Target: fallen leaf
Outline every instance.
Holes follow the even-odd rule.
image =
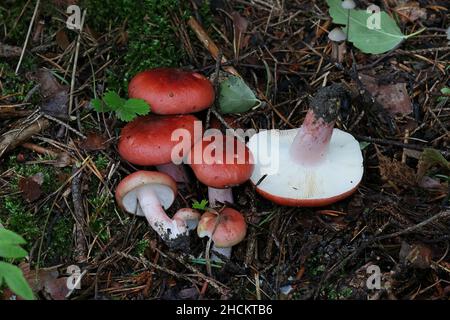
[[[63,277],[55,279],[45,282],[43,290],[44,290],[44,293],[54,300],[65,300],[67,295],[70,291],[67,285],[67,281],[68,277]]]
[[[81,148],[87,151],[93,151],[104,150],[106,149],[108,145],[107,138],[106,138],[98,133],[94,132],[89,132],[86,139],[85,139],[79,144],[80,148]]]
[[[42,172],[39,176],[39,173],[35,175],[30,177],[22,178],[19,181],[18,185],[24,199],[29,202],[32,202],[36,200],[41,196],[42,192],[41,188],[43,181],[43,175],[41,178]]]
[[[48,115],[63,119],[67,119],[68,115],[68,102],[69,98],[68,93],[68,86],[62,85],[60,84],[49,70],[41,68],[35,74],[31,75],[31,78],[39,83],[40,87],[40,92],[44,100],[41,106],[41,110]]]
[[[391,159],[385,156],[378,152],[377,154],[379,161],[379,167],[380,173],[382,180],[388,183],[388,185],[392,186],[399,190],[407,188],[416,184],[416,176],[414,170],[405,164],[395,159]]]
[[[64,30],[65,29],[60,29],[56,34],[56,42],[58,45],[62,50],[66,50],[69,47],[70,43],[70,42],[66,33]]]
[[[243,17],[236,11],[235,10],[232,14],[233,23],[234,27],[234,38],[235,44],[237,49],[241,49],[247,46],[249,41],[250,37],[245,37],[244,39],[243,35],[247,30],[249,24],[248,20]]]
[[[412,103],[406,87],[406,83],[401,83],[389,84],[385,85],[383,84],[379,84],[376,78],[366,75],[360,73],[360,79],[366,88],[372,95],[386,110],[389,114],[394,115],[400,114],[403,115],[410,114],[412,111]]]
[[[417,172],[417,180],[421,180],[431,168],[436,167],[440,168],[446,171],[450,171],[450,162],[446,160],[442,154],[438,150],[430,148],[425,148],[419,160]]]
[[[404,264],[410,265],[414,268],[422,269],[426,269],[430,267],[432,257],[432,253],[431,249],[423,244],[413,244],[411,245],[403,241],[402,243],[399,255],[400,261]]]
[[[393,10],[397,12],[400,18],[403,23],[409,22],[413,22],[419,19],[424,20],[427,18],[427,13],[425,8],[421,8],[419,3],[414,1],[410,1],[412,2],[408,2],[400,4]]]

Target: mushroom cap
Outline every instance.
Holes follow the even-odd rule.
[[[283,131],[275,130],[263,131],[252,137],[248,142],[248,146],[255,158],[255,169],[250,180],[256,186],[257,192],[266,198],[280,205],[313,207],[327,205],[343,199],[352,194],[357,188],[363,176],[363,160],[359,144],[353,136],[338,129],[334,129],[327,152],[320,162],[314,165],[305,166],[293,161],[290,156],[290,148],[298,129],[292,129]]]
[[[130,98],[139,98],[144,100],[150,105],[152,113],[168,115],[194,113],[206,109],[213,103],[215,96],[214,89],[210,81],[204,76],[198,73],[174,68],[157,68],[141,72],[134,76],[129,83],[128,92]]]
[[[341,4],[342,8],[349,10],[354,9],[356,7],[356,3],[352,0],[343,0]]]
[[[245,219],[241,213],[231,208],[225,208],[218,215],[211,212],[205,212],[200,219],[197,229],[198,236],[202,238],[206,236],[212,239],[216,247],[231,247],[242,241],[246,237],[247,226]],[[220,220],[216,228],[216,221],[220,216]]]
[[[254,169],[253,158],[249,150],[245,144],[238,140],[233,136],[219,134],[221,135],[213,135],[204,137],[203,139],[194,144],[188,157],[190,166],[199,181],[210,187],[221,189],[240,185],[249,179]]]
[[[335,42],[338,42],[345,41],[347,37],[346,33],[339,27],[337,27],[333,29],[328,33],[328,37],[331,41]]]
[[[124,178],[119,184],[116,189],[115,195],[117,203],[121,208],[129,213],[140,216],[144,215],[139,206],[137,206],[137,198],[136,191],[140,188],[147,188],[151,191],[154,191],[161,203],[164,209],[168,209],[172,204],[177,193],[177,186],[175,181],[169,176],[163,173],[155,171],[137,171]]]
[[[194,123],[199,120],[191,115],[166,116],[148,115],[150,116],[139,117],[129,123],[122,129],[118,144],[118,151],[122,158],[136,165],[160,165],[172,162],[172,149],[181,142],[177,141],[172,141],[171,137],[173,132],[178,129],[186,129],[190,134],[191,140],[185,141],[184,139],[182,144],[187,143],[186,150],[190,149],[194,142],[195,137],[194,132]],[[186,156],[181,153],[180,158]]]

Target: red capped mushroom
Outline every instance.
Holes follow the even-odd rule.
[[[341,85],[334,85],[320,89],[315,97],[310,101],[310,108],[301,127],[296,129],[282,131],[276,130],[263,131],[249,139],[248,146],[255,158],[255,169],[252,175],[251,180],[258,192],[264,197],[280,205],[295,206],[324,206],[348,197],[356,190],[363,176],[363,159],[358,141],[350,134],[338,129],[333,129],[338,112],[338,107],[348,97],[348,93]]]
[[[228,258],[231,256],[232,247],[239,243],[246,237],[247,225],[243,216],[241,213],[231,208],[225,208],[219,213],[205,212],[201,217],[197,227],[197,232],[199,237],[202,238],[206,236],[212,239],[213,243],[214,243],[212,248],[213,254],[211,258],[214,261],[221,261],[214,252],[218,253]]]
[[[194,113],[208,108],[214,101],[215,96],[214,89],[210,81],[204,76],[198,73],[174,68],[157,68],[144,71],[133,77],[129,84],[128,93],[130,98],[139,98],[144,100],[150,105],[152,113],[168,115]]]
[[[185,129],[190,138],[182,141],[183,147],[181,150],[189,150],[195,141],[195,124],[198,120],[194,115],[184,115],[168,116],[148,115],[150,116],[139,117],[129,123],[122,129],[118,144],[118,151],[122,158],[134,164],[144,166],[156,166],[158,170],[168,174],[178,182],[186,182],[186,174],[182,165],[176,165],[172,162],[178,159],[180,164],[185,154],[173,154],[174,148],[181,143],[173,137],[173,133],[179,129]]]
[[[172,204],[177,194],[177,189],[176,182],[169,176],[161,172],[145,171],[137,171],[124,178],[119,184],[116,189],[115,195],[118,205],[126,212],[140,216],[145,216],[150,225],[169,246],[176,248],[185,249],[189,243],[188,232],[194,228],[200,217],[199,213],[192,209],[181,209],[174,215],[173,219],[169,218],[164,210],[169,208]]]
[[[233,203],[233,199],[231,187],[239,185],[243,183],[249,179],[252,173],[254,165],[252,156],[245,144],[233,136],[229,135],[224,135],[218,130],[210,130],[211,134],[204,136],[202,140],[194,144],[188,157],[188,162],[198,180],[208,186],[209,207],[215,207],[217,202],[226,203],[226,202]]]

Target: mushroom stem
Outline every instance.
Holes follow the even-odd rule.
[[[173,163],[167,163],[169,164],[157,165],[156,168],[159,172],[161,172],[165,173],[171,177],[178,183],[188,183],[189,181],[185,168],[182,164],[178,165],[177,165]]]
[[[140,207],[150,225],[164,241],[173,240],[181,236],[187,235],[188,231],[185,221],[177,219],[172,220],[168,217],[163,208],[158,197],[151,187],[143,187],[136,189],[136,196]]]
[[[322,118],[317,119],[313,111],[309,110],[303,123],[295,137],[291,146],[290,153],[293,160],[302,165],[312,165],[320,163],[326,154],[333,130],[334,124],[334,120],[327,124]]]
[[[299,129],[290,147],[290,155],[292,160],[301,165],[306,166],[311,166],[319,164],[325,158],[331,138],[340,105],[349,97],[349,93],[340,85],[336,84],[327,87],[321,88],[311,100],[309,109],[302,125]]]
[[[228,203],[234,203],[233,195],[232,192],[232,188],[216,189],[218,188],[208,187],[208,194],[209,206],[210,208],[214,208],[218,206],[218,202],[225,204]]]
[[[217,247],[214,243],[213,246],[211,250],[212,254],[211,257],[211,261],[218,262],[222,262],[222,259],[218,256],[215,254],[217,253],[227,258],[228,259],[230,259],[232,251],[232,247]]]

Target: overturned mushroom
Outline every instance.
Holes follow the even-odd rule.
[[[310,108],[300,128],[282,131],[276,130],[262,131],[249,140],[248,145],[255,159],[255,168],[251,180],[258,192],[264,197],[280,205],[297,206],[323,206],[341,200],[355,192],[363,176],[363,160],[359,144],[352,135],[338,129],[333,129],[340,105],[348,97],[348,93],[341,85],[334,85],[320,89],[310,103]]]

